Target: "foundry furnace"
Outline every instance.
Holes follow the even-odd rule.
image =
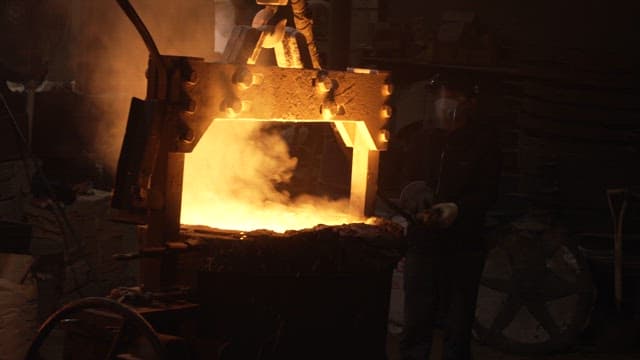
[[[392,113],[386,102],[392,90],[388,72],[360,69],[337,71],[321,69],[308,27],[299,25],[306,20],[303,1],[291,1],[296,26],[305,32],[289,27],[279,8],[288,1],[256,1],[265,7],[256,17],[252,26],[237,26],[225,50],[225,61],[210,63],[197,58],[161,55],[141,19],[127,0],[117,0],[142,37],[150,53],[146,100],[133,98],[122,148],[112,204],[118,220],[139,223],[140,251],[116,256],[122,260],[140,259],[140,287],[115,289],[110,298],[120,300],[89,299],[68,305],[48,320],[30,352],[34,357],[42,340],[58,321],[73,319],[65,336],[65,344],[70,350],[93,344],[90,354],[102,353],[117,359],[122,354],[145,358],[175,358],[176,354],[190,353],[193,358],[237,359],[258,358],[384,358],[391,271],[401,255],[403,233],[396,225],[381,219],[372,219],[376,191],[379,152],[385,150],[389,135],[384,126]],[[199,176],[205,170],[194,161],[190,170],[185,172],[185,158],[200,147],[207,148],[207,131],[216,131],[214,123],[330,123],[344,146],[352,149],[350,197],[335,206],[335,213],[319,217],[327,202],[305,203],[300,206],[269,208],[264,202],[251,206],[268,208],[263,214],[245,212],[225,218],[235,205],[185,187],[190,181],[184,175]],[[276,66],[255,65],[264,49],[273,49]],[[254,224],[255,217],[273,215],[272,225]],[[87,338],[87,333],[78,329],[88,326],[101,335]],[[285,220],[300,211],[306,223]],[[105,329],[118,328],[115,334]],[[219,187],[207,190],[215,194]],[[218,205],[217,213],[210,205]]]

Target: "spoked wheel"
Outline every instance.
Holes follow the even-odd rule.
[[[568,243],[566,233],[561,230],[539,223],[528,222],[511,226],[507,234],[498,240],[497,245],[488,255],[479,288],[474,332],[481,342],[496,346],[510,352],[525,353],[546,353],[564,349],[575,343],[579,334],[586,325],[593,305],[594,290],[590,275],[575,248]]]
[[[135,310],[128,306],[106,298],[86,298],[68,304],[54,313],[43,323],[26,356],[26,360],[36,360],[52,358],[69,360],[84,359],[102,359],[106,360],[119,359],[144,359],[163,360],[167,359],[165,349],[153,327],[139,314]]]

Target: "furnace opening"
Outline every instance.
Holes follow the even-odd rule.
[[[346,198],[336,200],[324,197],[301,194],[292,195],[287,189],[299,160],[291,156],[288,144],[283,137],[281,131],[276,131],[271,123],[267,122],[215,120],[209,127],[192,153],[186,154],[184,172],[181,214],[181,223],[187,225],[203,225],[217,228],[247,231],[265,229],[280,232],[310,228],[318,224],[335,225],[365,221],[364,217],[353,213],[350,209],[350,200]]]

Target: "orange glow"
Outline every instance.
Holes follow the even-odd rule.
[[[333,115],[331,111],[332,110],[327,107],[324,107],[322,110],[322,114],[324,120],[329,121],[333,118]]]
[[[290,157],[287,144],[278,133],[265,130],[263,123],[238,120],[229,121],[215,120],[205,133],[192,154],[186,154],[181,215],[181,224],[204,225],[217,228],[249,231],[259,229],[267,229],[279,232],[289,230],[309,228],[318,224],[335,225],[364,221],[361,207],[362,195],[356,196],[357,209],[346,199],[335,201],[323,198],[304,196],[292,198],[287,192],[277,190],[277,184],[288,183],[297,164],[297,159]],[[356,186],[352,182],[352,193],[364,191],[362,185]],[[366,172],[358,165],[358,170],[365,178],[358,182],[366,181]]]

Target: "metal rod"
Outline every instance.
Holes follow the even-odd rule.
[[[627,189],[609,189],[607,192],[607,198],[612,217],[614,229],[614,293],[616,306],[618,310],[621,310],[622,302],[623,280],[622,282],[623,260],[622,237],[623,222],[627,205]],[[613,203],[612,196],[619,195],[623,196],[621,208],[617,214]]]
[[[129,0],[116,0],[119,5],[124,12],[133,24],[136,29],[141,37],[147,48],[149,52],[151,57],[155,60],[156,63],[162,66],[164,65],[158,49],[151,35],[146,26],[132,5]]]
[[[36,92],[34,84],[32,82],[28,82],[25,87],[26,89],[26,100],[27,128],[27,146],[29,153],[32,149],[34,120],[35,98],[35,92]]]

